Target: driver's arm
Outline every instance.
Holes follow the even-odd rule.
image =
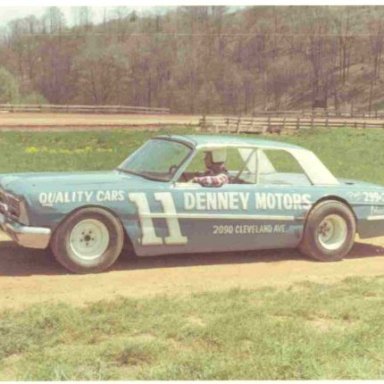
[[[229,178],[225,173],[221,173],[221,174],[213,176],[207,176],[195,177],[193,178],[193,182],[198,183],[202,186],[209,187],[220,187],[225,184],[229,183]]]

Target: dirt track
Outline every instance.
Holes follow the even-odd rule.
[[[135,114],[131,115],[115,114],[76,114],[54,113],[0,113],[0,130],[4,131],[9,130],[23,130],[27,131],[60,129],[61,130],[84,130],[107,129],[112,127],[123,128],[135,126],[151,127],[161,125],[197,125],[201,116],[187,115],[143,115]]]
[[[68,275],[54,260],[49,252],[22,249],[0,236],[0,261],[0,310],[7,308],[20,308],[31,303],[50,301],[53,302],[62,301],[78,305],[103,299],[110,299],[116,296],[141,297],[156,294],[185,294],[210,290],[219,290],[239,287],[244,288],[253,288],[270,285],[287,285],[294,282],[307,280],[327,283],[339,280],[349,276],[367,276],[382,275],[384,270],[384,236],[368,242],[357,240],[350,256],[341,262],[333,263],[321,263],[305,259],[295,250],[284,251],[242,252],[238,254],[210,254],[165,256],[131,260],[124,255],[112,270],[101,274],[87,275]]]

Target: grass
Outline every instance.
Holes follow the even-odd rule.
[[[151,131],[119,131],[107,132],[103,131],[89,132],[0,132],[0,173],[15,172],[44,171],[64,171],[113,169],[118,165],[132,152],[151,137],[157,134]],[[158,131],[162,134],[171,133],[174,129]],[[176,132],[187,132],[188,128],[179,128]]]
[[[66,380],[153,379],[160,380],[181,379],[379,379],[384,377],[384,328],[382,324],[384,313],[384,278],[350,278],[334,285],[307,283],[296,284],[285,290],[268,288],[250,291],[234,289],[226,292],[195,294],[184,298],[160,296],[138,300],[123,298],[110,302],[101,302],[82,308],[76,308],[65,304],[35,305],[21,312],[10,311],[0,314],[0,380]]]
[[[52,171],[99,170],[112,169],[122,162],[127,156],[148,139],[157,134],[151,131],[116,131],[110,132],[101,131],[97,132],[70,132],[54,133],[38,132],[34,133],[20,132],[0,132],[0,172]],[[305,131],[293,136],[268,136],[268,139],[285,141],[301,145],[314,151],[337,177],[354,178],[384,184],[384,153],[383,149],[384,131],[375,129],[365,130],[342,128],[335,130],[322,128],[311,131]],[[178,127],[176,132],[187,133],[194,132],[192,128]],[[173,133],[174,129],[160,131],[159,133]]]

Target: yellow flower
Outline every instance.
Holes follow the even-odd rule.
[[[30,146],[32,147],[27,147],[25,150],[25,152],[30,154],[34,154],[39,152],[39,149],[36,147]]]

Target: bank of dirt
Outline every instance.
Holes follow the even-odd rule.
[[[60,301],[80,305],[104,299],[108,300],[117,296],[138,297],[160,294],[183,295],[195,292],[241,288],[257,288],[263,286],[286,286],[297,281],[310,281],[322,283],[331,283],[350,276],[374,276],[383,274],[384,258],[384,237],[363,241],[358,239],[349,256],[341,262],[329,263],[322,263],[306,259],[294,250],[277,250],[211,254],[161,256],[148,258],[131,259],[124,254],[112,270],[100,274],[82,275],[69,274],[55,262],[50,252],[46,251],[23,249],[14,244],[4,235],[0,235],[0,310],[8,308],[20,308],[33,303]]]

